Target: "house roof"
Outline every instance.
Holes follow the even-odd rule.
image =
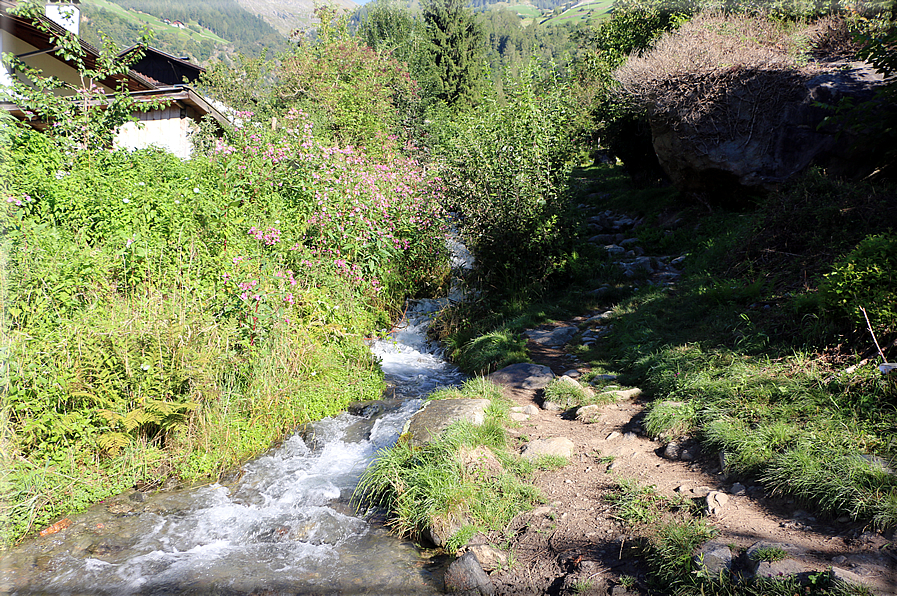
[[[11,0],[0,0],[0,28],[14,36],[37,48],[37,52],[47,54],[63,63],[67,63],[62,57],[55,54],[58,45],[54,43],[56,38],[71,35],[67,30],[51,20],[43,16],[38,17],[40,28],[29,18],[13,15],[7,11],[17,4]],[[108,77],[99,82],[110,88],[118,88],[122,82],[129,92],[155,89],[159,86],[131,69],[126,75],[116,75]],[[89,43],[77,38],[84,55],[84,63],[88,68],[95,69],[100,56],[100,51]]]
[[[197,81],[205,69],[182,58],[164,52],[156,48],[134,45],[118,53],[119,58],[123,58],[140,49],[143,49],[143,56],[132,64],[132,69],[158,86],[167,86],[183,84],[185,78],[190,83]]]
[[[177,103],[185,107],[192,107],[200,117],[210,116],[223,128],[231,125],[228,119],[214,106],[200,95],[190,88],[185,86],[178,86],[139,91],[130,93],[131,97],[140,102],[146,102],[156,100],[161,101],[166,104]],[[0,109],[26,122],[33,127],[39,129],[46,129],[47,123],[31,120],[32,116],[25,110],[11,102],[0,102]]]
[[[211,116],[222,127],[230,126],[229,120],[214,106],[190,87],[180,85],[132,93],[131,96],[139,101],[150,101],[154,100],[175,101],[195,109],[202,116]]]

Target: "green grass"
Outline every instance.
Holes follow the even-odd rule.
[[[517,14],[522,17],[529,18],[537,18],[542,15],[542,11],[539,9],[531,5],[525,5],[521,4],[519,5],[512,5],[507,7],[506,9]]]
[[[567,10],[558,15],[551,16],[543,20],[541,24],[550,25],[556,25],[580,21],[595,22],[611,18],[612,0],[598,0],[598,1],[581,4]]]
[[[865,588],[835,583],[828,572],[813,573],[805,580],[796,577],[743,579],[729,575],[710,577],[696,563],[693,555],[702,544],[713,538],[716,532],[695,507],[684,499],[664,497],[658,494],[653,486],[643,485],[632,479],[618,478],[617,491],[608,496],[615,516],[626,524],[630,539],[630,553],[644,562],[647,568],[647,582],[650,592],[672,596],[792,596],[799,593],[808,596],[869,596],[870,592]],[[781,548],[771,547],[755,553],[755,560],[776,561],[788,556]]]
[[[627,385],[636,385],[655,397],[644,424],[651,436],[693,437],[702,441],[706,453],[725,452],[727,472],[735,478],[759,480],[769,491],[799,499],[805,505],[833,515],[848,515],[882,528],[897,527],[897,480],[876,461],[894,468],[897,460],[897,383],[878,374],[876,352],[866,329],[841,317],[838,310],[828,309],[815,291],[824,274],[867,235],[881,233],[887,224],[875,216],[895,190],[885,185],[854,187],[813,172],[782,188],[781,192],[736,211],[707,211],[669,189],[633,189],[621,167],[603,166],[574,171],[574,181],[584,196],[573,200],[643,219],[648,223],[636,232],[647,254],[685,255],[683,274],[672,289],[641,284],[638,291],[622,287],[601,300],[570,300],[565,304],[575,313],[614,308],[613,331],[590,348],[579,346],[574,352],[593,369],[620,372]],[[492,306],[485,317],[470,312],[472,323],[458,325],[454,332],[468,343],[497,326],[518,331],[565,315],[547,296]],[[569,295],[598,282],[601,278],[564,288]],[[653,222],[679,220],[670,234]],[[606,262],[591,256],[593,270],[605,270]],[[864,367],[847,368],[864,357],[872,359]],[[801,251],[786,262],[779,252]]]
[[[454,423],[435,440],[423,446],[415,447],[410,440],[400,439],[395,446],[381,451],[373,465],[365,472],[352,499],[361,507],[383,507],[388,511],[390,527],[398,534],[419,539],[430,526],[458,526],[447,539],[445,548],[451,553],[462,547],[473,534],[480,531],[500,530],[516,515],[529,509],[542,498],[528,480],[535,468],[549,469],[566,464],[558,459],[546,459],[533,463],[521,459],[510,449],[503,423],[506,419],[508,404],[502,401],[495,385],[482,379],[472,379],[462,387],[440,390],[432,397],[436,399],[471,397],[493,399],[493,404],[487,411],[486,421],[479,426],[466,422]],[[482,465],[464,465],[462,453],[477,453]]]

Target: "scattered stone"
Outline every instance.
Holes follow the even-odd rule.
[[[559,376],[559,381],[567,384],[571,386],[584,391],[587,395],[591,396],[595,395],[591,388],[587,387],[583,387],[577,380],[569,376],[565,375],[560,377]]]
[[[729,492],[730,494],[738,496],[746,494],[746,488],[743,484],[739,483],[735,483],[730,487]]]
[[[487,378],[497,384],[522,389],[543,389],[556,377],[550,368],[546,366],[527,363],[519,363],[508,366],[489,375]]]
[[[590,383],[594,385],[600,382],[615,381],[618,377],[618,375],[612,374],[600,374],[591,379]]]
[[[839,583],[851,585],[868,586],[869,582],[861,576],[857,574],[842,568],[835,566],[831,566],[831,575],[833,582],[837,584]]]
[[[436,516],[430,519],[428,525],[422,533],[424,538],[428,540],[437,547],[441,547],[445,545],[448,539],[468,523],[468,520],[461,515],[457,515],[451,512]]]
[[[725,451],[719,453],[720,469],[724,480],[727,476],[727,461]]]
[[[538,407],[532,404],[527,404],[529,405],[524,406],[522,411],[526,414],[531,415],[536,415],[541,411]]]
[[[634,399],[642,394],[641,389],[637,388],[631,388],[633,389],[624,390],[606,391],[600,394],[602,396],[606,396],[613,395],[614,399],[621,400]]]
[[[563,437],[554,437],[556,438],[542,439],[535,440],[525,445],[521,454],[524,459],[535,459],[543,455],[550,455],[571,458],[575,450],[575,445],[570,439]]]
[[[775,577],[786,577],[794,575],[799,575],[807,571],[804,565],[792,558],[787,558],[777,561],[761,561],[758,565],[755,571],[755,576],[768,578]]]
[[[129,500],[139,503],[143,503],[146,499],[146,494],[140,491],[136,491],[129,496]]]
[[[717,491],[712,491],[707,494],[706,499],[707,510],[710,515],[717,515],[722,512],[729,500],[729,497],[724,493]]]
[[[637,435],[633,432],[625,432],[623,436],[624,440],[633,440],[637,438]]]
[[[575,369],[572,369],[567,371],[562,375],[572,378],[577,379],[582,375],[579,371]]]
[[[611,255],[620,255],[625,253],[627,251],[622,247],[615,244],[605,245],[604,247],[607,252]]]
[[[698,444],[682,450],[679,457],[681,461],[685,461],[689,462],[694,461],[700,456],[701,452],[701,448]]]
[[[520,412],[512,412],[508,415],[510,419],[515,422],[524,422],[530,419],[530,415]]]
[[[713,490],[712,488],[705,486],[702,486],[691,489],[692,494],[698,497],[705,497],[709,495]]]
[[[847,562],[847,557],[843,555],[834,556],[831,560],[833,564],[837,565],[841,565]]]
[[[457,593],[466,596],[492,596],[494,592],[494,586],[473,552],[468,552],[449,565],[444,577],[445,590],[449,593]]]
[[[568,343],[579,330],[576,326],[567,326],[558,328],[551,330],[530,330],[525,332],[524,335],[531,339],[535,343],[546,346],[553,347],[559,347]]]
[[[609,310],[602,313],[593,316],[587,319],[585,322],[588,325],[605,322],[609,320],[613,317],[613,310]]]
[[[679,444],[675,442],[670,442],[665,446],[663,453],[663,457],[670,460],[678,460],[680,456],[681,449]]]
[[[484,571],[489,572],[507,566],[509,559],[508,553],[492,546],[488,544],[476,544],[468,546],[468,550],[474,554]]]
[[[475,425],[481,425],[485,419],[485,412],[491,402],[487,399],[445,399],[427,401],[422,408],[409,419],[403,430],[403,434],[409,433],[413,444],[419,446],[423,445],[435,438],[452,423],[461,420],[466,420]]]
[[[375,401],[369,401],[353,402],[347,406],[347,412],[352,415],[369,419],[383,412],[385,408],[385,403],[381,400],[377,400]]]
[[[646,257],[637,257],[629,266],[633,271],[637,272],[642,271],[650,274],[654,272],[654,268],[652,264],[652,260],[651,257]]]
[[[542,405],[542,409],[546,411],[556,412],[565,410],[560,404],[552,401],[544,401]]]
[[[717,578],[723,573],[727,573],[731,570],[733,563],[733,554],[727,545],[716,541],[709,541],[702,546],[693,557],[693,561],[695,566],[706,571],[710,577]]]
[[[622,435],[618,432],[614,431],[609,434],[605,439],[607,441],[611,441],[621,437]]]
[[[601,297],[605,295],[610,292],[611,288],[608,286],[601,286],[601,287],[585,292],[588,294],[597,297]]]
[[[751,545],[744,554],[744,566],[748,574],[763,577],[771,577],[795,575],[805,572],[804,566],[790,557],[790,555],[801,553],[801,549],[789,544],[759,541]],[[789,557],[776,561],[768,561],[760,560],[757,553],[768,549],[776,549],[788,553]]]
[[[576,419],[582,422],[595,422],[601,415],[601,407],[593,404],[579,407],[576,412]]]
[[[839,523],[846,523],[851,521],[851,517],[847,515],[843,515],[839,517],[835,520]]]

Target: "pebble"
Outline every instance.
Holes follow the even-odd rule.
[[[746,487],[740,483],[734,483],[729,490],[730,494],[738,496],[746,494]]]
[[[707,508],[710,515],[715,515],[722,512],[722,511],[728,502],[729,498],[726,494],[718,491],[711,491],[706,497]]]
[[[614,440],[622,436],[619,432],[614,431],[609,434],[606,438],[607,441]]]

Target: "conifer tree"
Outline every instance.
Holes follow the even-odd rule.
[[[427,85],[430,96],[451,106],[469,106],[477,103],[482,93],[484,79],[483,66],[484,49],[482,32],[472,12],[466,7],[465,0],[424,0],[422,7],[424,21],[429,41],[430,66],[431,70]]]

